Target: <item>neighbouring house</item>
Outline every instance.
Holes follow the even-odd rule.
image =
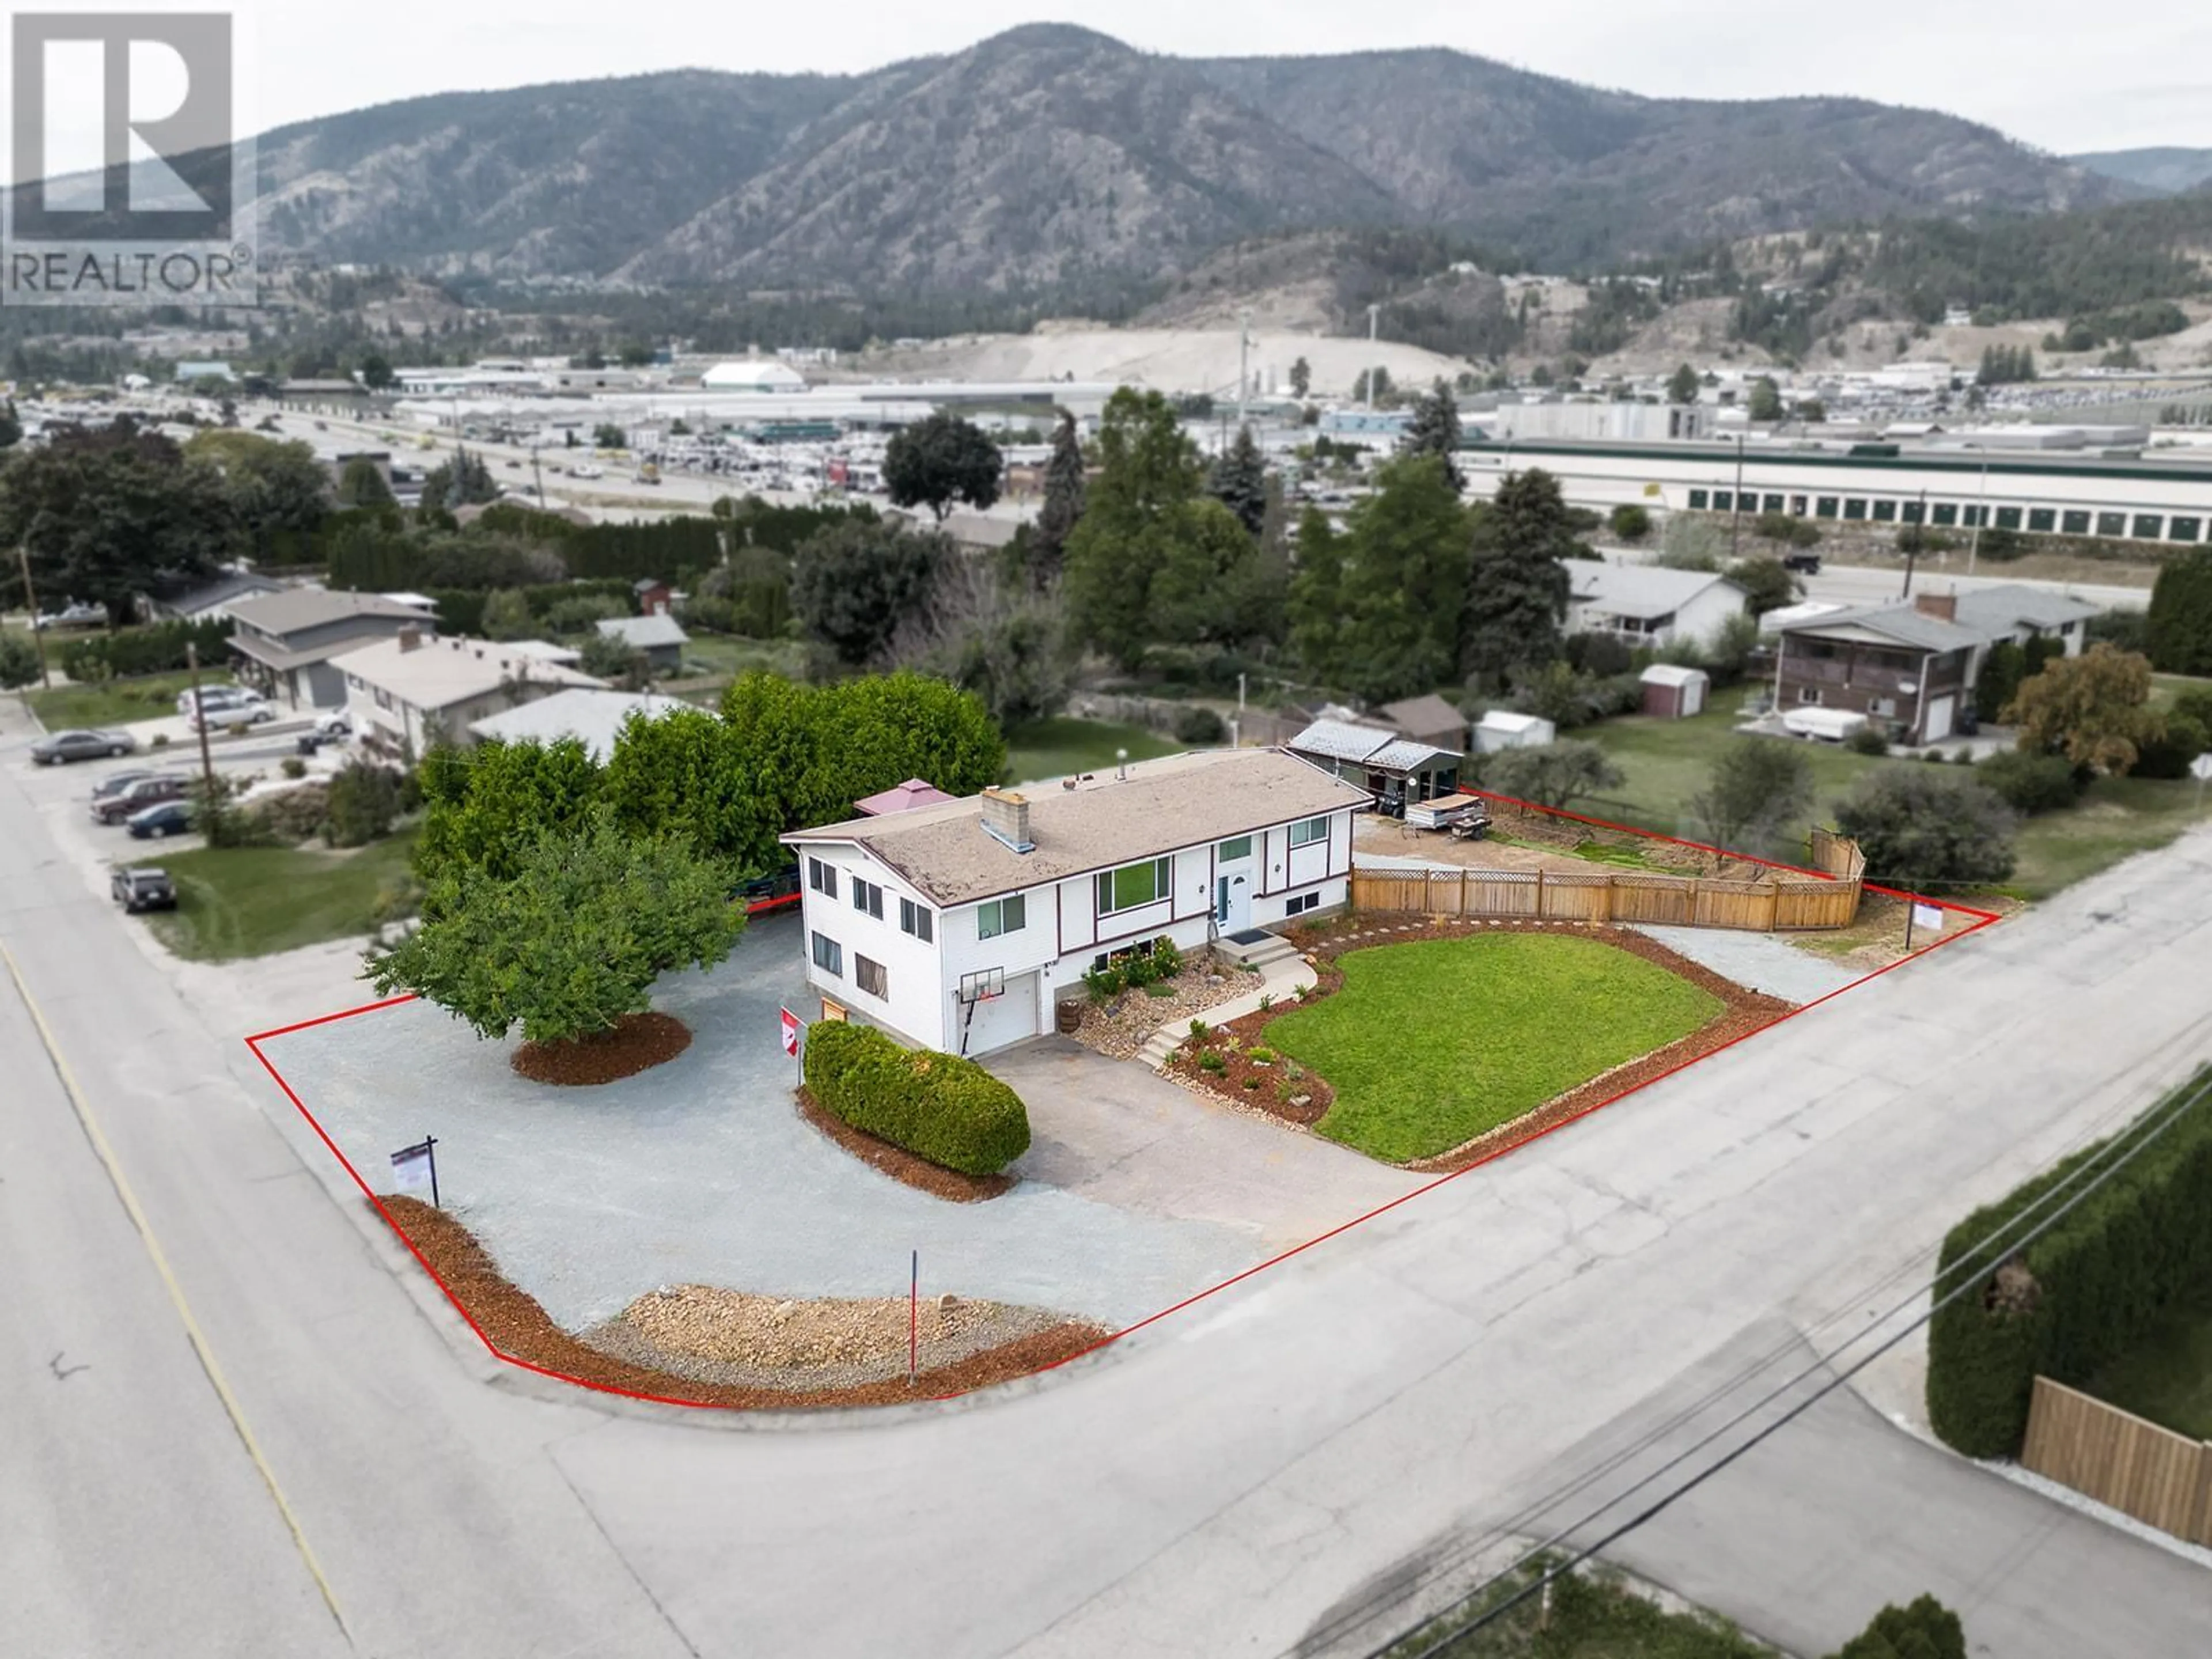
[[[155,622],[218,620],[230,616],[237,602],[283,591],[283,584],[251,572],[227,571],[194,588],[165,599],[146,599],[143,608],[149,620]]]
[[[234,601],[228,606],[234,625],[228,643],[238,678],[289,708],[336,708],[347,701],[346,678],[336,660],[354,651],[394,638],[407,627],[434,632],[434,623],[416,608],[380,595],[297,587]]]
[[[1572,586],[1565,626],[1569,633],[1607,633],[1631,644],[1662,648],[1680,642],[1709,644],[1732,617],[1744,613],[1748,596],[1744,589],[1720,574],[1647,565],[1614,564],[1578,560],[1567,562]]]
[[[418,623],[391,638],[348,652],[341,665],[346,680],[346,704],[358,740],[370,751],[387,759],[410,763],[437,741],[468,747],[476,740],[476,722],[571,687],[605,688],[604,682],[570,668],[514,652],[501,643],[465,637],[441,638],[430,635]]]
[[[1474,726],[1475,752],[1486,754],[1512,748],[1544,746],[1555,742],[1557,736],[1555,723],[1543,718],[1508,710],[1496,709],[1486,712]]]
[[[1954,619],[1981,635],[1990,645],[2005,639],[2023,646],[2036,637],[2055,638],[2062,643],[2065,656],[2080,655],[2086,647],[2087,621],[2099,613],[2099,608],[2085,600],[2023,584],[2009,583],[1956,594]]]
[[[1469,723],[1462,712],[1442,696],[1433,694],[1382,704],[1361,718],[1365,723],[1386,725],[1398,737],[1462,756],[1469,751]]]
[[[1455,792],[1463,755],[1459,750],[1445,750],[1399,738],[1392,730],[1326,718],[1315,720],[1285,745],[1290,753],[1364,789],[1379,810],[1395,816],[1407,805]]]
[[[506,649],[510,653],[542,661],[573,667],[580,665],[582,653],[579,649],[552,641],[539,640],[506,641]]]
[[[594,761],[604,764],[612,755],[616,739],[633,714],[653,720],[676,711],[696,707],[679,699],[653,694],[573,686],[472,721],[468,728],[477,740],[548,744],[570,737],[580,742]]]
[[[1895,741],[1914,746],[1941,742],[1958,730],[1969,698],[1976,661],[1988,643],[1986,636],[1955,620],[1956,596],[1923,593],[1911,602],[1844,610],[1784,627],[1777,638],[1774,685],[1777,712],[1786,719],[1796,709],[1819,708],[1858,714],[1887,728]]]
[[[1353,813],[1369,805],[1368,793],[1279,748],[1177,755],[1019,793],[1000,791],[792,833],[783,837],[804,865],[802,902],[808,981],[822,998],[823,1017],[862,1018],[909,1042],[955,1053],[986,1054],[1052,1030],[1056,1004],[1084,995],[1082,975],[1118,953],[1166,937],[1189,951],[1213,939],[1340,908],[1348,902]]]
[[[1638,678],[1642,690],[1641,713],[1658,718],[1687,718],[1703,712],[1710,690],[1710,676],[1703,670],[1678,665],[1656,663],[1647,667]]]
[[[622,641],[641,654],[653,674],[667,674],[680,672],[684,647],[689,643],[689,635],[674,618],[663,611],[638,617],[603,620],[596,624],[600,635]]]
[[[672,610],[673,591],[670,584],[653,577],[645,577],[635,582],[632,589],[634,600],[641,617],[668,613]]]

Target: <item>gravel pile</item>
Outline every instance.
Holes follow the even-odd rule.
[[[1179,975],[1162,984],[1174,993],[1170,996],[1154,996],[1146,989],[1127,992],[1104,1005],[1087,1004],[1074,1040],[1113,1059],[1135,1059],[1153,1033],[1170,1022],[1179,1025],[1257,988],[1260,977],[1249,970],[1215,963],[1210,957],[1194,959]]]
[[[785,1300],[700,1285],[662,1288],[636,1299],[618,1318],[584,1334],[584,1340],[605,1353],[708,1382],[805,1389],[854,1385],[903,1375],[908,1364],[909,1304],[903,1298]],[[945,1296],[923,1301],[919,1309],[920,1366],[927,1371],[1066,1324],[1049,1311]]]

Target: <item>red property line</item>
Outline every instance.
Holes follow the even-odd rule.
[[[1998,922],[1999,914],[1881,887],[1868,890],[1976,917],[1975,925],[1938,939],[1699,1055],[1680,1060],[1661,1073],[1598,1101],[1545,1127],[1494,1149],[1462,1169],[1450,1172],[1199,1291],[1028,1375],[1040,1376],[1092,1354],[1465,1176],[1534,1143],[1898,969]],[[621,1397],[699,1410],[744,1409],[653,1394],[578,1377],[510,1354],[496,1345],[373,1190],[262,1048],[264,1041],[398,1006],[418,1000],[404,994],[246,1036],[244,1042],[283,1093],[494,1358],[534,1375]],[[1746,857],[1699,843],[1528,803],[1511,801],[1534,811],[1731,857]],[[1752,858],[1769,867],[1834,879],[1822,872]],[[915,1397],[935,1401],[960,1397],[942,1394]]]

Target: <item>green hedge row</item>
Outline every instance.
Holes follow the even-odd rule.
[[[2023,1442],[2035,1376],[2077,1388],[2140,1341],[2166,1310],[2212,1276],[2212,1073],[2209,1069],[2120,1135],[2081,1153],[1960,1223],[1944,1240],[1937,1285],[1946,1293],[1966,1274],[1977,1288],[1936,1314],[1930,1326],[1927,1400],[1932,1427],[1948,1444],[1971,1456],[2015,1455]],[[1976,1247],[2002,1228],[2012,1237],[2029,1231],[2064,1199],[2023,1224],[2009,1226],[2045,1194],[2086,1166],[2109,1169],[2185,1095],[2207,1091],[2174,1122],[2014,1261],[2008,1249],[2004,1269]]]
[[[809,1028],[805,1048],[804,1079],[817,1103],[843,1121],[950,1170],[977,1177],[997,1173],[1027,1150],[1031,1138],[1024,1103],[1012,1089],[971,1060],[933,1051],[905,1049],[874,1027],[824,1020]]]
[[[201,664],[216,672],[224,670],[228,661],[228,641],[232,626],[228,617],[198,622],[173,621],[69,641],[59,651],[60,667],[72,680],[95,681],[183,671],[187,665],[187,645],[197,645]]]

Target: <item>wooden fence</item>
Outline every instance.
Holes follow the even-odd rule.
[[[1358,909],[1476,918],[1643,923],[1765,932],[1842,929],[1855,922],[1862,896],[1858,874],[1829,879],[1781,872],[1757,882],[1622,871],[1393,870],[1355,867],[1352,879],[1352,902]],[[1832,855],[1863,866],[1855,845],[1844,841]]]
[[[2021,1463],[2023,1467],[2152,1526],[2192,1543],[2212,1547],[2212,1443],[2191,1440],[2043,1376],[2036,1377]]]

